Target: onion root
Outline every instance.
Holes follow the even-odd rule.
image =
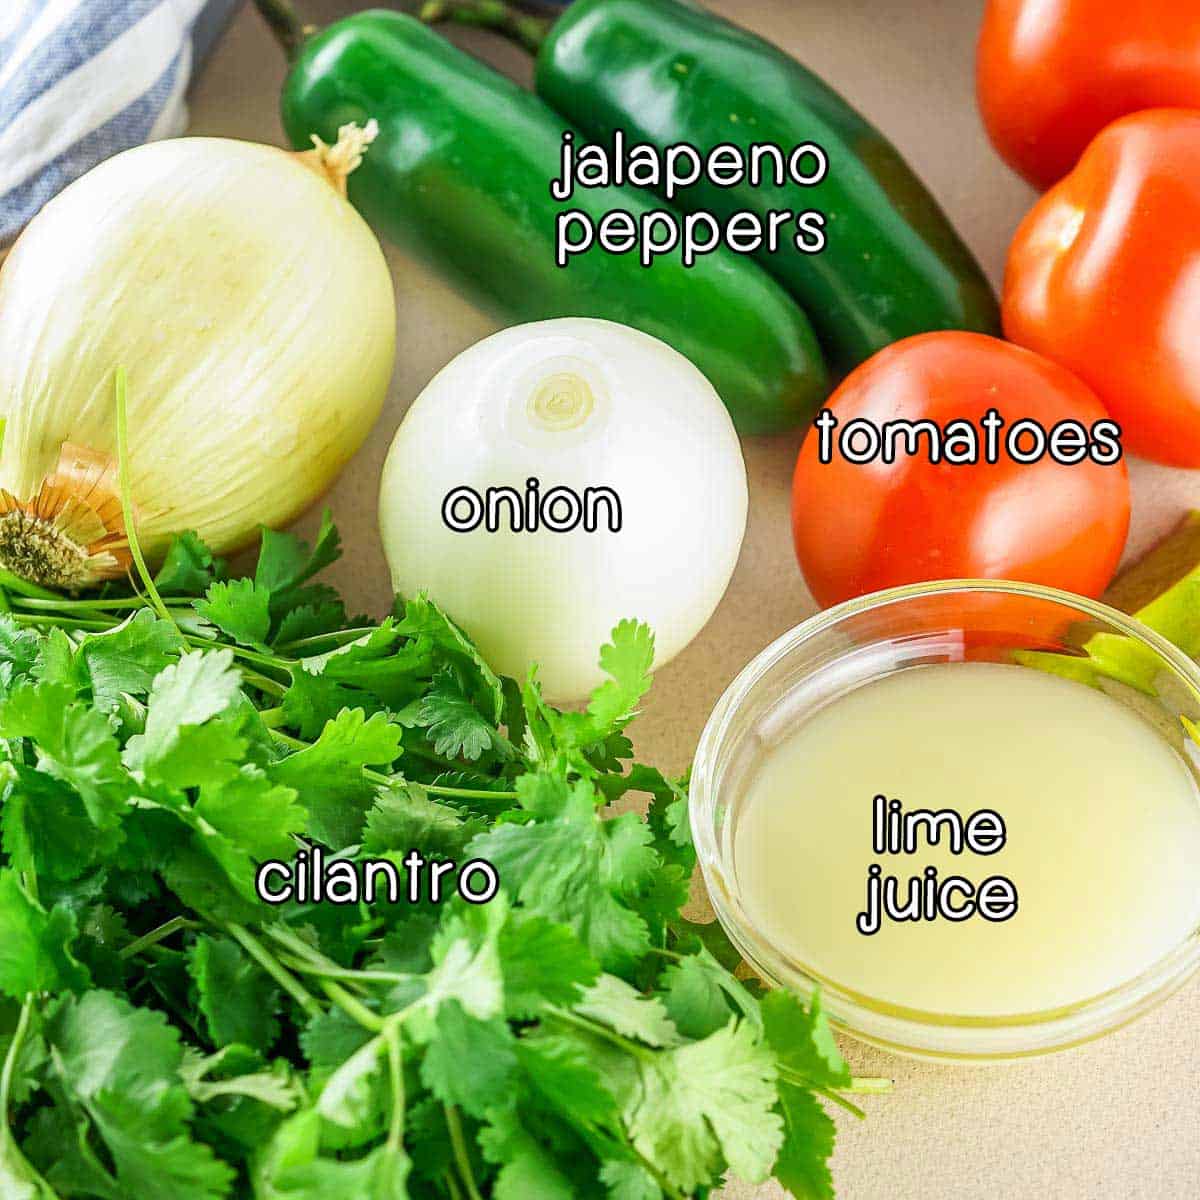
[[[0,488],[0,566],[20,577],[40,586],[72,591],[125,575],[132,560],[119,496],[115,486],[116,464],[112,459],[89,448],[65,442],[55,471],[46,477],[32,497],[24,501]]]

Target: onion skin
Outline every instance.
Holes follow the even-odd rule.
[[[547,696],[563,702],[584,698],[602,679],[596,654],[620,619],[633,618],[649,623],[656,636],[656,664],[661,666],[687,645],[708,620],[724,593],[738,558],[746,523],[747,497],[745,466],[730,417],[709,382],[688,360],[657,339],[613,322],[569,317],[514,327],[477,343],[446,366],[413,403],[392,444],[381,483],[380,527],[395,590],[406,597],[425,591],[462,626],[497,670],[520,679],[535,662]],[[442,516],[443,499],[456,486],[525,488],[528,477],[537,477],[543,494],[554,486],[612,488],[621,499],[622,530],[512,532],[507,522],[496,532],[449,530]]]
[[[115,459],[114,371],[121,365],[129,371],[130,478],[140,540],[149,557],[162,552],[172,533],[192,528],[220,554],[250,542],[261,525],[280,527],[300,514],[327,488],[367,435],[383,404],[394,358],[395,312],[390,275],[380,247],[364,222],[330,183],[296,156],[268,146],[224,139],[186,138],[143,145],[104,162],[51,200],[19,238],[0,273],[0,401],[7,422],[0,462],[0,487],[24,500],[54,471],[64,442]]]

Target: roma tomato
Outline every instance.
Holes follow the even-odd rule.
[[[1090,434],[1108,415],[1092,391],[1066,370],[1030,352],[984,335],[941,331],[906,339],[880,352],[848,376],[826,405],[838,424],[827,436],[830,461],[821,462],[821,429],[815,424],[802,446],[793,481],[792,525],[797,558],[813,596],[824,606],[887,587],[942,578],[1005,578],[1053,586],[1094,597],[1100,595],[1116,570],[1126,538],[1130,512],[1128,478],[1123,459],[1105,466],[1090,456],[1067,466],[1046,455],[1031,463],[1017,461],[1035,448],[1031,436],[1010,444],[1009,434],[1018,421],[1032,420],[1048,431],[1063,422],[1079,423]],[[893,462],[852,463],[840,451],[841,440],[857,418],[879,429],[890,421],[931,422],[926,428],[945,431],[957,421],[980,429],[980,462],[931,461],[929,435],[922,436],[913,453],[896,453]],[[1005,422],[996,435],[996,462],[987,462],[984,419],[993,408]],[[864,448],[850,441],[852,455]]]
[[[1175,466],[1200,467],[1200,111],[1159,109],[1128,116],[1110,126],[1095,139],[1074,171],[1043,197],[1020,225],[1009,253],[1002,304],[1005,333],[1013,341],[1054,359],[1089,383],[1124,430],[1124,444],[1132,453]]]
[[[1071,170],[1092,138],[1111,121],[1133,112],[1156,107],[1200,107],[1200,5],[1189,0],[989,0],[977,54],[977,95],[984,122],[997,151],[1014,169],[1039,188],[1047,188]]]

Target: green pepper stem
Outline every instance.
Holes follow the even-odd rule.
[[[316,32],[316,26],[305,22],[300,16],[291,0],[254,0],[255,7],[284,51],[289,62],[293,60],[303,42]]]
[[[419,20],[431,25],[443,22],[480,27],[494,31],[517,43],[530,53],[536,55],[549,32],[553,21],[549,18],[524,12],[504,0],[426,0],[419,9]]]

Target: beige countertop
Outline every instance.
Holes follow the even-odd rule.
[[[868,1100],[868,1121],[841,1119],[835,1173],[839,1196],[852,1200],[1073,1200],[1115,1197],[1178,1200],[1200,1194],[1200,981],[1130,1028],[1077,1051],[1021,1066],[983,1069],[939,1067],[899,1059],[842,1038],[844,1050],[857,1074],[894,1077],[894,1094]],[[972,49],[983,0],[708,0],[714,9],[766,35],[817,70],[880,126],[916,166],[997,282],[1008,238],[1033,196],[992,154],[978,122],[973,102]],[[673,770],[685,768],[711,706],[738,669],[768,642],[815,610],[792,558],[787,493],[799,436],[746,442],[751,491],[750,523],[740,565],[720,609],[701,636],[661,674],[635,733],[640,757]],[[373,435],[329,497],[349,549],[334,573],[354,605],[381,611],[390,603],[389,588],[375,523],[377,481],[386,448],[408,404],[446,360],[496,327],[440,282],[393,250],[389,252],[398,298],[398,362],[387,408]],[[192,132],[282,142],[276,107],[284,63],[252,10],[240,15],[194,92]],[[1200,478],[1135,462],[1133,553],[1139,552],[1200,498]],[[519,75],[524,65],[519,54],[475,36],[469,43]],[[305,14],[322,21],[359,6],[348,0],[304,0]],[[756,1189],[730,1184],[726,1200],[783,1196],[773,1185]]]

